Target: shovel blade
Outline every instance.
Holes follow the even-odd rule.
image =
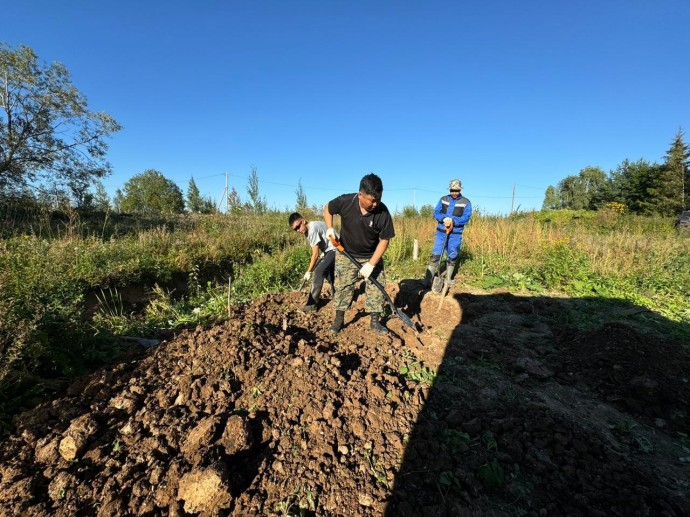
[[[413,323],[411,319],[399,309],[396,309],[396,313],[399,318],[400,318],[402,322],[414,330],[416,330]]]

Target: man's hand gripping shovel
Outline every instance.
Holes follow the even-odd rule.
[[[300,292],[304,289],[307,284],[311,282],[311,278],[309,279],[303,279],[303,280],[299,288],[298,287],[298,292]],[[312,271],[313,273],[316,269],[316,268],[323,259],[325,255],[326,254],[321,254],[315,263],[313,268]]]
[[[306,286],[307,299],[306,302],[308,306],[313,304],[314,305],[318,304],[318,300],[313,300],[311,292],[311,286],[310,288],[313,276],[308,279],[304,278],[298,290],[300,293],[304,291]],[[316,270],[316,268],[323,259],[326,254],[321,254],[315,263],[312,273]]]
[[[411,319],[399,309],[394,304],[392,300],[381,284],[374,277],[370,277],[367,279],[381,291],[394,314],[406,325],[413,329],[416,334],[416,329]],[[342,254],[346,256],[359,270],[363,266],[347,251],[337,239],[330,237],[330,239],[335,248]]]

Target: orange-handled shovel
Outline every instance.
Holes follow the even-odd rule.
[[[415,327],[411,319],[399,309],[395,306],[392,300],[381,284],[374,278],[371,276],[367,279],[381,291],[392,310],[401,320],[404,323],[411,328],[416,331]],[[363,266],[346,250],[344,248],[340,242],[333,238],[330,238],[332,243],[340,253],[344,254],[350,261],[360,269]]]

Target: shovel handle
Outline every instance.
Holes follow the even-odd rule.
[[[395,314],[408,326],[417,332],[411,319],[400,310],[395,305],[383,286],[380,282],[371,276],[368,279],[372,284],[378,288],[383,295],[393,312]],[[362,266],[342,245],[336,238],[330,238],[331,242],[338,251],[344,255],[355,265],[360,269]]]
[[[333,237],[328,238],[333,245],[339,252],[343,253],[345,252],[344,248],[340,242],[336,239]]]
[[[352,256],[342,245],[338,240],[334,238],[330,238],[331,242],[338,251],[343,254],[354,264],[355,264],[360,270],[362,266],[359,261]],[[394,305],[392,301],[382,285],[374,278],[370,276],[368,279],[370,281],[380,290],[386,299],[389,304],[394,308]]]
[[[342,245],[338,240],[334,238],[330,238],[331,242],[338,251],[343,254],[351,261],[361,270],[362,265],[359,261],[352,256]],[[381,290],[386,295],[385,291],[381,285],[376,279],[369,277],[368,279]]]

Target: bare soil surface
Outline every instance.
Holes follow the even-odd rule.
[[[302,313],[303,293],[269,296],[236,310],[225,325],[185,332],[112,369],[81,378],[60,398],[17,417],[17,431],[0,448],[0,514],[25,516],[216,515],[440,516],[503,515],[637,515],[666,516],[690,514],[690,354],[681,341],[641,332],[634,319],[651,315],[632,306],[611,305],[599,324],[583,327],[573,323],[572,316],[601,310],[595,301],[471,291],[458,283],[439,310],[439,295],[422,291],[415,281],[388,285],[390,294],[417,325],[417,334],[393,316],[386,321],[391,336],[372,333],[360,296],[346,315],[346,326],[337,336],[330,333],[333,311],[329,302],[316,313]]]

